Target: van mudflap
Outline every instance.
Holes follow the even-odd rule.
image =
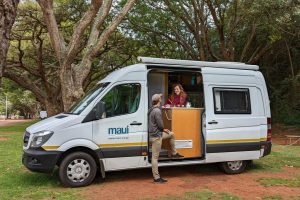
[[[263,143],[264,149],[263,157],[270,154],[271,153],[272,145],[271,141],[266,141]]]

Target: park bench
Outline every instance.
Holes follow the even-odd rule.
[[[297,144],[300,140],[300,135],[285,135],[287,140],[287,143],[290,145]]]

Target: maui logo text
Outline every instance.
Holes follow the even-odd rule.
[[[128,126],[124,128],[108,128],[108,133],[109,135],[114,134],[128,134],[129,132],[129,126]]]

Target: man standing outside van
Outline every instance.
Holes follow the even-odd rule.
[[[161,100],[162,94],[154,94],[152,97],[152,107],[149,109],[148,114],[148,131],[150,140],[152,143],[152,171],[155,183],[164,183],[168,181],[160,177],[158,170],[158,161],[159,155],[161,148],[163,139],[169,139],[170,143],[171,149],[170,149],[172,157],[171,158],[175,159],[182,158],[183,156],[177,153],[176,149],[175,148],[175,138],[174,133],[167,129],[164,129],[161,108],[160,110]]]

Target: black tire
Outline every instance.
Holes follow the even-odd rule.
[[[75,152],[66,156],[62,161],[59,167],[59,177],[62,184],[67,187],[81,187],[89,185],[94,180],[97,170],[97,166],[95,161],[93,157],[90,155],[84,152]]]
[[[219,163],[219,168],[224,172],[227,174],[238,174],[244,172],[249,162],[247,161],[229,161],[225,162]]]

